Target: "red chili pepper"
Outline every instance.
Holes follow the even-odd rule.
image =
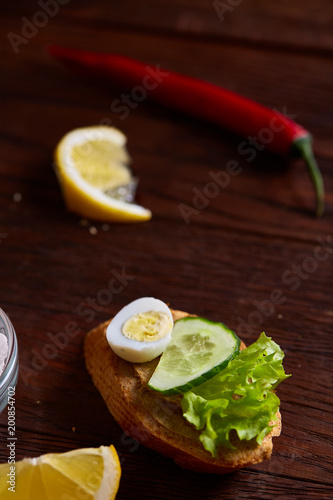
[[[317,199],[317,215],[322,215],[324,208],[324,190],[322,177],[312,150],[312,140],[309,132],[289,118],[276,110],[272,110],[234,92],[222,88],[211,83],[177,73],[163,70],[158,66],[154,67],[124,56],[105,53],[90,52],[53,45],[48,48],[51,55],[55,57],[68,67],[84,75],[100,77],[111,82],[125,91],[142,92],[136,100],[143,100],[146,96],[159,103],[192,116],[215,123],[237,134],[255,141],[258,148],[268,150],[285,156],[289,154],[303,158],[307,165],[314,185]]]

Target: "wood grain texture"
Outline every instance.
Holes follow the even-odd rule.
[[[128,499],[328,499],[333,497],[332,336],[333,218],[332,131],[333,127],[331,2],[244,0],[221,23],[212,2],[182,0],[147,2],[70,1],[15,54],[6,35],[11,32],[21,34],[24,15],[29,19],[41,8],[33,1],[9,3],[1,7],[0,154],[0,233],[9,235],[0,240],[1,287],[0,306],[9,314],[18,333],[21,371],[17,392],[17,459],[79,447],[113,443],[121,456],[123,473],[118,499]],[[225,322],[249,344],[263,329],[286,350],[285,369],[294,376],[279,387],[283,426],[270,461],[221,478],[181,471],[172,461],[129,440],[114,421],[86,371],[83,358],[84,333],[113,315],[123,306],[139,296],[153,295],[180,309]],[[217,83],[272,107],[285,108],[314,135],[316,153],[324,178],[326,190],[326,214],[320,219],[313,218],[314,194],[303,162],[289,162],[263,152],[251,164],[236,151],[241,139],[224,131],[144,101],[124,121],[109,108],[120,92],[107,84],[77,77],[46,56],[45,44],[56,43],[88,49],[117,52]],[[100,223],[92,223],[99,231],[94,237],[78,218],[66,211],[52,166],[52,151],[62,135],[72,128],[98,123],[105,117],[127,134],[133,169],[140,178],[138,201],[153,210],[153,219],[145,224],[112,226],[104,232]],[[179,209],[179,203],[193,204],[194,189],[203,190],[213,172],[221,172],[230,160],[238,161],[243,170],[186,225]],[[102,305],[103,291],[112,277],[122,275],[122,291]],[[6,461],[7,415],[0,415],[0,461]],[[75,323],[75,333],[62,345],[63,332]],[[22,193],[22,202],[13,201],[14,193]]]
[[[75,24],[77,20],[95,28],[110,27],[121,30],[125,29],[155,32],[180,36],[217,39],[223,42],[238,43],[244,46],[248,44],[260,46],[263,42],[270,45],[272,49],[277,48],[299,51],[313,51],[319,54],[332,54],[333,46],[332,24],[333,16],[333,5],[327,0],[321,0],[314,3],[310,0],[296,0],[292,3],[287,0],[280,0],[279,5],[263,0],[215,0],[208,2],[201,0],[179,0],[171,2],[167,0],[143,0],[139,6],[135,0],[90,2],[89,0],[72,0],[60,8],[56,18]],[[37,3],[31,0],[5,5],[2,11],[18,26],[22,16],[32,17],[39,8]]]

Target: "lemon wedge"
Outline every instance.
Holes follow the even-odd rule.
[[[28,458],[11,465],[7,463],[0,465],[0,496],[1,500],[17,498],[19,500],[73,500],[77,499],[94,500],[113,500],[116,496],[118,490],[121,473],[121,469],[117,453],[114,447],[102,446],[98,448],[91,448],[79,449],[60,454],[48,454],[35,458]]]
[[[68,210],[89,219],[107,222],[137,222],[149,220],[152,216],[151,211],[132,202],[135,194],[136,180],[128,166],[130,160],[126,147],[126,136],[116,128],[105,126],[93,126],[73,130],[65,135],[58,144],[55,151],[55,169],[61,186],[64,199]]]

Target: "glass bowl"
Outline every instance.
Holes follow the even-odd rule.
[[[0,307],[0,333],[4,334],[7,338],[8,344],[8,354],[4,366],[4,370],[0,376],[0,413],[6,408],[8,401],[8,391],[11,387],[15,388],[17,382],[19,365],[18,360],[18,348],[16,334],[13,326],[10,320],[3,310]]]

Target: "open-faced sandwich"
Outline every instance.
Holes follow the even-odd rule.
[[[114,418],[126,433],[142,444],[171,458],[182,467],[196,471],[223,474],[257,463],[269,458],[272,452],[272,437],[280,435],[281,427],[280,402],[275,392],[276,386],[287,377],[282,365],[284,355],[280,347],[263,333],[253,344],[247,347],[235,334],[223,324],[171,309],[162,301],[148,297],[137,300],[124,307],[114,318],[89,332],[85,340],[85,355],[86,365],[95,385],[101,394]]]

